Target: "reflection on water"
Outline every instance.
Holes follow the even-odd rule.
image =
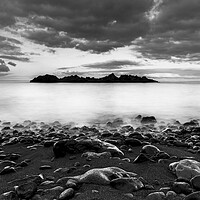
[[[186,120],[189,118],[198,118],[200,110],[200,85],[196,84],[112,84],[77,84],[65,83],[59,84],[15,83],[0,83],[0,119],[19,122],[27,119],[50,122],[51,121],[59,120],[63,122],[69,122],[73,121],[83,123],[105,119],[109,117],[117,117],[134,118],[137,114],[148,115],[152,115],[164,119],[170,119],[175,118],[181,120]]]

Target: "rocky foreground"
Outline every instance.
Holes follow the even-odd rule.
[[[90,126],[76,127],[69,125],[64,125],[58,122],[50,123],[25,121],[20,124],[13,124],[9,122],[0,122],[0,200],[17,200],[21,199],[42,200],[63,200],[67,199],[86,200],[155,200],[200,200],[200,128],[198,120],[193,120],[182,124],[178,121],[174,121],[168,124],[162,122],[158,122],[154,116],[146,117],[138,116],[135,120],[138,128],[133,128],[133,126],[125,124],[122,119],[116,119],[105,124]]]

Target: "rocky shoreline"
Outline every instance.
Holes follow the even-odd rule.
[[[131,125],[125,124],[122,119],[116,119],[105,124],[78,127],[67,124],[62,124],[57,121],[50,123],[26,121],[22,123],[14,124],[7,122],[0,122],[0,200],[17,200],[21,199],[42,200],[82,199],[83,200],[114,200],[127,199],[138,200],[142,199],[151,200],[173,199],[184,200],[200,199],[200,128],[198,120],[193,120],[182,124],[178,121],[174,121],[170,123],[158,122],[154,116],[149,116],[145,117],[139,116],[135,120],[137,127],[135,128]]]

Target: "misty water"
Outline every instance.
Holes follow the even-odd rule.
[[[0,121],[22,122],[25,120],[29,120],[51,122],[58,120],[64,123],[74,122],[80,124],[96,123],[114,119],[120,117],[129,123],[138,115],[140,114],[144,116],[153,115],[158,119],[163,120],[167,120],[176,119],[182,122],[192,119],[198,119],[200,115],[200,84],[169,84],[165,83],[137,84],[132,83],[130,84],[91,84],[67,83],[51,84],[29,83],[0,83]]]

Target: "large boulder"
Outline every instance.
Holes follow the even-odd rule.
[[[198,175],[200,175],[200,162],[196,161],[197,160],[187,159],[183,159],[183,160],[176,162],[174,162],[169,165],[169,169],[173,172],[175,173],[178,178],[184,178],[189,180],[194,177]]]
[[[55,157],[61,157],[65,156],[66,153],[82,153],[88,151],[94,151],[99,153],[102,152],[106,152],[104,151],[110,152],[112,156],[122,156],[125,154],[114,145],[110,143],[96,139],[81,139],[77,140],[73,139],[68,139],[70,140],[59,141],[54,144],[53,149],[53,150]]]
[[[108,167],[104,168],[96,168],[89,170],[86,172],[84,174],[72,177],[68,177],[68,179],[70,179],[74,180],[79,183],[87,183],[101,185],[109,185],[114,179],[123,178],[136,178],[137,174],[130,172],[128,172],[120,168],[116,167]],[[138,187],[139,189],[139,186]]]
[[[143,124],[153,124],[157,123],[157,121],[155,117],[153,116],[145,116],[147,117],[142,117],[141,122]]]

